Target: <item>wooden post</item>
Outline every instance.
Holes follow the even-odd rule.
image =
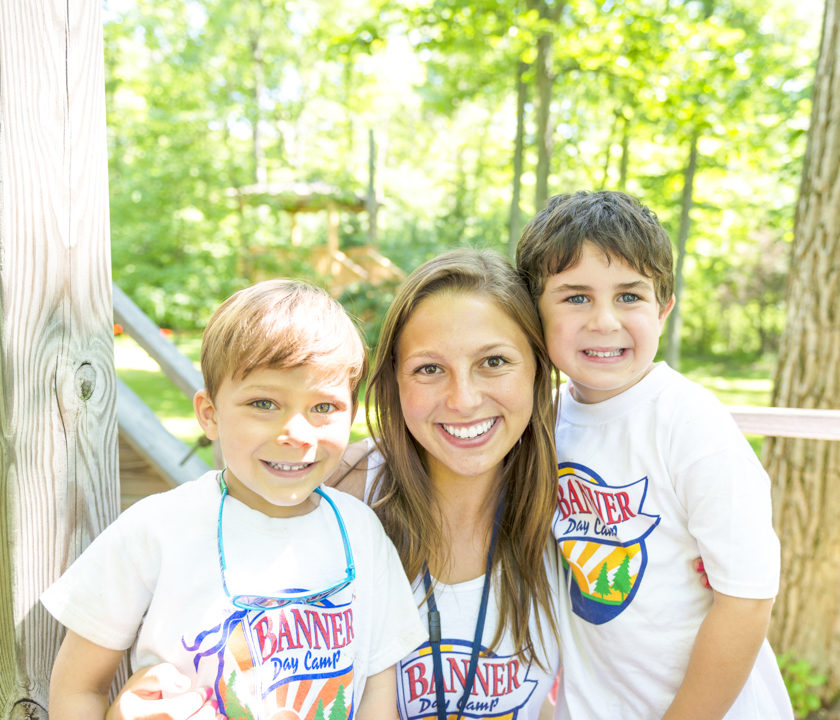
[[[119,504],[109,231],[101,0],[1,0],[0,5],[0,375],[0,718],[46,719],[49,673],[63,631],[39,604],[39,595],[117,513]]]

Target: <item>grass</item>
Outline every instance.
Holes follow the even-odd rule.
[[[682,371],[686,376],[713,391],[725,405],[739,405],[768,406],[771,400],[772,386],[775,358],[768,356],[757,359],[709,358],[683,358]]]
[[[192,401],[171,383],[145,351],[126,335],[115,336],[115,362],[118,377],[122,380],[153,409],[164,426],[187,445],[192,446],[203,433],[193,414]],[[702,358],[684,357],[682,370],[686,376],[711,390],[727,405],[768,406],[772,390],[773,357],[749,360],[726,358]],[[179,349],[198,366],[201,339],[199,333],[176,333],[171,338]],[[351,439],[355,440],[368,435],[361,408],[351,431]],[[747,436],[750,443],[759,455],[763,436]],[[212,464],[211,448],[200,448],[197,452],[208,464]]]

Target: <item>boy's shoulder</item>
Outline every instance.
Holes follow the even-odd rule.
[[[334,502],[343,520],[354,553],[361,552],[360,557],[371,557],[377,554],[383,543],[391,543],[376,513],[364,502],[352,495],[334,487],[321,486],[321,490]]]
[[[683,398],[685,402],[699,403],[706,405],[724,407],[715,393],[698,382],[689,378],[681,372],[672,368],[664,362],[657,364],[655,368],[663,377],[663,392],[672,397]]]
[[[658,416],[663,419],[667,417],[665,410],[669,407],[675,414],[684,415],[689,411],[703,409],[715,411],[725,411],[724,405],[712,391],[669,366],[666,362],[662,361],[655,364],[651,371],[637,383],[617,396],[625,401],[631,400],[640,405],[646,402],[655,404]]]
[[[563,388],[559,405],[558,429],[562,420],[575,425],[588,426],[621,425],[629,423],[637,427],[641,423],[650,428],[659,428],[677,432],[681,428],[690,430],[692,426],[716,426],[719,431],[727,433],[737,428],[728,410],[712,391],[670,367],[661,361],[644,377],[635,384],[609,399],[599,403],[585,404],[575,402],[571,397],[568,387]]]
[[[712,405],[722,405],[711,391],[672,368],[664,362],[657,362],[649,372],[634,384],[606,400],[590,404],[575,402],[569,391],[574,382],[566,382],[561,386],[560,397],[560,413],[575,409],[586,415],[602,416],[605,418],[616,417],[651,404],[666,405],[670,403],[681,405],[697,403]]]
[[[218,488],[218,470],[210,470],[194,480],[186,482],[168,490],[146,496],[138,500],[128,507],[121,513],[120,517],[144,516],[149,515],[153,516],[171,513],[187,512],[204,504],[211,501],[218,502],[219,494],[214,488]]]
[[[670,446],[680,448],[681,459],[724,453],[747,459],[752,463],[758,459],[736,422],[730,410],[712,390],[687,377],[663,363],[663,374],[668,376],[667,386],[652,406],[653,419],[657,431],[669,439]]]
[[[740,433],[730,411],[714,391],[687,377],[681,373],[665,365],[664,370],[670,377],[670,381],[657,404],[669,411],[663,414],[663,420],[680,421],[690,424],[697,422],[714,426],[722,433],[736,432]]]

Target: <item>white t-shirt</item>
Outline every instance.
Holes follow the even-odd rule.
[[[743,598],[773,598],[779,584],[779,543],[772,526],[769,478],[728,412],[712,394],[661,363],[635,386],[606,401],[589,405],[576,402],[564,387],[556,430],[558,461],[558,510],[552,527],[563,559],[561,630],[563,645],[563,691],[559,693],[555,718],[579,720],[646,720],[662,717],[683,679],[698,628],[711,606],[713,595],[699,584],[692,562],[701,555],[712,587],[721,593]],[[766,640],[748,681],[726,718],[746,720],[792,718],[791,706],[772,652]]]
[[[271,718],[287,707],[304,717],[323,706],[326,718],[336,702],[343,703],[347,717],[354,717],[367,677],[389,668],[425,637],[408,583],[395,550],[372,511],[357,499],[336,490],[325,489],[344,519],[356,568],[356,579],[348,587],[317,605],[292,604],[274,610],[241,610],[233,605],[222,588],[217,532],[221,493],[216,470],[194,481],[132,505],[90,545],[60,579],[42,595],[42,603],[65,626],[94,643],[112,649],[130,649],[133,669],[168,660],[201,685],[214,686],[221,711],[233,717]],[[293,589],[318,589],[332,586],[345,576],[345,553],[335,513],[323,499],[312,512],[293,518],[271,518],[228,496],[224,505],[223,532],[227,584],[231,594],[272,594]]]
[[[512,720],[537,720],[540,709],[554,681],[559,665],[559,649],[544,619],[542,625],[545,643],[537,651],[544,669],[535,663],[528,663],[515,652],[510,633],[505,633],[494,653],[488,653],[487,648],[494,637],[498,616],[495,582],[491,587],[475,680],[462,714],[463,718],[508,718]],[[484,581],[483,576],[453,586],[432,582],[441,622],[441,651],[444,685],[448,714],[452,716],[463,696]],[[397,680],[398,704],[401,720],[436,719],[436,699],[432,653],[427,631],[423,643],[399,662]],[[428,629],[428,607],[424,600],[426,594],[422,577],[414,582],[414,596],[426,629]],[[554,599],[558,594],[555,580],[558,574],[556,551],[550,543],[545,554]],[[368,470],[365,495],[369,497],[371,485],[382,459],[376,451],[368,457]],[[532,638],[539,640],[535,617],[530,624]]]

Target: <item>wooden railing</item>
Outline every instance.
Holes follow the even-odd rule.
[[[730,406],[729,409],[742,432],[749,434],[780,437],[807,438],[829,440],[840,440],[840,410],[805,409],[743,406]]]
[[[197,478],[210,468],[191,448],[169,433],[151,409],[126,385],[118,379],[117,394],[117,412],[120,431],[134,450],[174,485]],[[161,334],[160,328],[151,321],[115,283],[113,289],[114,320],[156,361],[166,376],[190,398],[203,386],[203,379],[190,360],[181,353],[173,343]]]

